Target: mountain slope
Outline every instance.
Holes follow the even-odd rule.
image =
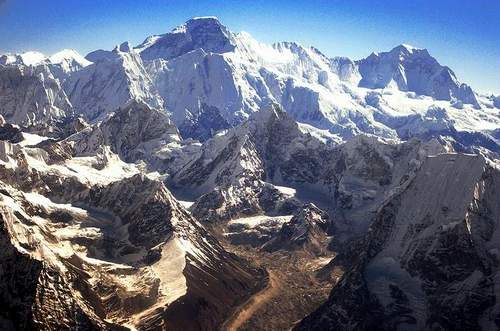
[[[149,37],[140,45],[136,47],[140,52],[142,57],[145,61],[161,58],[167,60],[180,56],[194,50],[202,48],[207,52],[218,53],[222,53],[234,50],[234,47],[231,34],[215,17],[200,17],[189,20],[184,24],[178,27],[171,32],[163,35]]]
[[[185,136],[205,139],[215,133],[210,129],[220,130],[226,126],[217,126],[214,119],[222,117],[228,126],[239,124],[261,108],[277,103],[298,121],[328,131],[339,139],[344,140],[361,133],[394,139],[422,138],[446,136],[469,152],[477,152],[482,149],[498,154],[500,145],[493,130],[500,124],[498,111],[491,108],[494,104],[485,97],[477,94],[467,85],[460,83],[451,69],[441,65],[426,50],[401,45],[388,52],[373,54],[365,59],[354,61],[339,57],[330,59],[315,48],[307,48],[291,41],[267,45],[260,43],[244,32],[236,34],[230,31],[213,17],[194,19],[166,34],[147,38],[144,43],[136,47],[144,61],[147,69],[172,116],[174,122]],[[434,125],[436,120],[430,115],[436,107],[447,115],[440,119],[446,126],[445,130]],[[207,109],[211,110],[210,120],[202,116]],[[401,126],[410,127],[401,134]],[[198,124],[198,118],[203,118],[204,125]],[[417,131],[416,117],[420,118]]]
[[[236,325],[244,329],[352,330],[495,329],[500,325],[498,270],[500,202],[500,128],[499,97],[480,95],[458,79],[451,69],[439,63],[428,51],[405,45],[355,61],[344,57],[330,58],[317,49],[292,42],[260,43],[245,32],[233,33],[213,16],[192,19],[168,33],[149,37],[136,48],[125,42],[111,51],[97,50],[84,57],[68,49],[47,57],[37,52],[0,56],[0,306],[0,329],[157,330],[217,330]]]
[[[163,109],[163,102],[157,93],[148,75],[144,69],[141,58],[125,43],[110,52],[102,51],[97,51],[100,55],[88,56],[94,63],[71,75],[64,83],[64,87],[77,113],[82,114],[90,121],[101,120],[109,113],[125,105],[132,100],[138,100],[148,104],[151,108]]]
[[[88,66],[91,65],[91,62],[87,60],[77,52],[74,50],[69,49],[65,49],[54,54],[47,58],[46,62],[47,62],[54,76],[59,79],[61,84],[73,73],[79,71]]]
[[[440,64],[427,50],[401,44],[388,52],[374,53],[367,58],[355,61],[340,57],[329,58],[315,48],[302,46],[294,42],[281,42],[271,45],[262,44],[245,32],[233,33],[214,17],[198,17],[190,20],[168,33],[149,37],[141,44],[132,49],[126,42],[111,52],[100,50],[89,53],[85,61],[76,53],[66,50],[49,58],[37,53],[2,56],[1,63],[15,65],[23,63],[35,65],[47,64],[63,86],[77,113],[92,121],[100,121],[109,113],[135,99],[144,102],[153,108],[166,109],[184,138],[193,138],[205,141],[219,131],[242,123],[257,111],[277,103],[296,120],[334,142],[344,141],[358,134],[367,134],[386,139],[407,140],[414,137],[426,140],[442,137],[462,152],[487,154],[492,158],[498,158],[500,143],[497,132],[500,122],[498,103],[494,97],[481,95],[459,80],[450,68]]]
[[[27,127],[33,127],[34,130],[44,131],[57,130],[55,123],[60,123],[72,117],[73,115],[73,108],[59,82],[52,74],[48,65],[28,66],[21,64],[14,65],[0,65],[0,113],[9,123],[16,124]]]
[[[369,226],[367,216],[374,212],[385,199],[396,191],[401,184],[408,180],[419,167],[426,156],[445,152],[445,148],[435,140],[425,143],[415,140],[400,144],[386,144],[371,137],[359,136],[335,147],[326,145],[313,136],[301,132],[296,122],[288,114],[274,107],[255,114],[241,125],[209,140],[202,145],[200,150],[191,157],[182,168],[171,176],[169,183],[176,194],[190,193],[190,199],[197,199],[191,209],[196,216],[202,219],[232,218],[240,214],[253,215],[265,212],[293,214],[302,203],[312,202],[322,209],[327,209],[334,220],[329,230],[336,232],[339,241],[343,234],[350,236],[363,234]]]
[[[331,293],[329,300],[297,326],[296,330],[323,330],[327,329],[360,330],[383,330],[436,328],[451,329],[491,329],[496,327],[499,310],[495,303],[497,294],[497,280],[498,221],[500,217],[498,184],[500,180],[500,171],[487,164],[482,157],[456,154],[443,154],[426,160],[414,178],[403,191],[381,206],[368,233],[362,242],[360,254]]]
[[[176,146],[181,142],[177,129],[170,121],[167,114],[163,111],[149,108],[147,104],[136,101],[133,101],[123,107],[116,110],[110,117],[94,126],[90,127],[67,138],[65,142],[71,143],[76,155],[93,155],[104,146],[109,146],[111,151],[119,155],[121,159],[127,162],[135,162],[140,160],[150,162],[154,162],[154,155],[161,152],[161,150],[168,149],[169,144]]]
[[[125,327],[152,330],[161,325],[167,328],[181,325],[188,330],[216,329],[232,310],[227,307],[236,307],[253,291],[260,286],[263,274],[224,250],[217,240],[179,204],[162,183],[141,174],[139,168],[122,162],[110,151],[105,159],[98,155],[60,159],[52,155],[58,148],[23,148],[3,141],[11,147],[5,149],[0,170],[2,231],[0,240],[6,249],[0,256],[3,266],[21,263],[19,273],[34,270],[34,275],[20,279],[3,276],[1,286],[8,289],[0,298],[7,306],[1,324],[20,325],[20,320],[37,328],[68,328],[116,330]],[[15,289],[24,286],[17,283],[22,279],[27,285],[18,293],[14,302],[9,299]]]
[[[359,71],[362,77],[358,86],[374,89],[386,88],[393,85],[402,91],[412,91],[419,95],[425,95],[430,96],[438,100],[457,100],[467,104],[472,104],[479,107],[479,103],[474,93],[470,87],[464,84],[459,83],[455,75],[451,69],[440,65],[429,53],[426,49],[417,49],[407,45],[400,45],[388,52],[377,54],[373,53],[365,59],[358,61]]]

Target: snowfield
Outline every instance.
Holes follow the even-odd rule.
[[[358,60],[327,56],[317,49],[293,42],[261,43],[245,32],[233,33],[215,17],[195,17],[167,33],[148,37],[137,47],[125,42],[110,50],[96,50],[83,57],[71,48],[48,56],[36,52],[0,55],[0,303],[8,307],[0,312],[0,329],[167,330],[216,330],[243,325],[260,329],[329,330],[416,329],[494,329],[500,317],[500,223],[500,96],[482,95],[460,80],[450,68],[439,63],[428,50],[403,44]]]

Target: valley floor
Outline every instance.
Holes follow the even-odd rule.
[[[241,306],[237,310],[227,322],[223,325],[222,330],[227,331],[237,331],[263,306],[279,295],[282,286],[281,281],[274,271],[268,270],[268,280],[266,288],[257,293]]]
[[[313,311],[326,300],[334,284],[331,280],[318,277],[318,272],[333,258],[335,254],[323,257],[314,257],[305,252],[290,252],[280,251],[272,253],[264,252],[258,249],[247,246],[238,246],[225,242],[224,245],[227,250],[254,263],[268,272],[268,283],[266,287],[241,305],[225,323],[222,330],[226,331],[263,330],[289,330],[298,321]]]

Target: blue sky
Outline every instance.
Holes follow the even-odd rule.
[[[49,54],[64,48],[73,48],[84,54],[97,48],[110,49],[115,45],[127,40],[135,44],[142,42],[148,35],[164,33],[194,16],[215,15],[234,32],[247,31],[260,41],[269,43],[282,40],[297,41],[304,45],[316,47],[329,56],[341,55],[357,59],[367,56],[373,51],[389,50],[397,44],[404,43],[426,48],[443,64],[450,66],[462,81],[470,84],[478,91],[500,93],[500,0],[394,0],[378,1],[374,0],[286,1],[218,1],[214,0],[180,1],[153,0],[141,1],[124,0],[116,1],[31,0],[0,0],[0,53],[36,50]]]

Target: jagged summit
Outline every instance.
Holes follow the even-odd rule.
[[[128,41],[126,41],[116,46],[110,51],[101,49],[93,51],[86,55],[85,59],[89,61],[94,63],[102,61],[110,61],[115,60],[120,58],[120,53],[135,53],[135,51]]]
[[[52,55],[45,60],[51,71],[54,75],[62,83],[73,73],[79,71],[92,64],[92,62],[86,59],[76,51],[72,49],[65,49]]]
[[[450,68],[442,65],[425,49],[419,49],[407,45],[401,44],[388,52],[374,53],[364,59],[357,61],[362,78],[358,86],[375,89],[393,87],[403,91],[411,91],[421,95],[425,95],[430,96],[438,100],[459,100],[465,103],[476,105],[478,104],[475,94],[470,87],[464,84],[460,83],[455,74]]]
[[[411,53],[416,52],[423,51],[427,51],[426,49],[413,46],[409,44],[402,43],[402,44],[396,46],[390,51],[393,52],[403,52],[403,51]]]
[[[133,46],[132,48],[131,44],[127,41],[120,44],[120,45],[115,47],[114,52],[125,52],[127,53],[133,51]]]
[[[7,65],[18,65],[35,66],[44,64],[51,65],[73,66],[77,66],[81,69],[91,63],[73,49],[64,49],[49,56],[47,56],[40,52],[34,51],[30,51],[18,54],[5,54],[0,56],[0,64]]]
[[[78,113],[84,114],[91,121],[102,120],[107,114],[116,110],[133,100],[140,100],[146,103],[152,108],[163,109],[163,102],[144,67],[141,57],[131,48],[129,43],[123,43],[112,51],[99,50],[88,54],[86,58],[94,63],[75,73],[65,81],[64,86],[73,105]]]
[[[9,66],[20,66],[47,67],[49,72],[62,83],[69,75],[82,69],[91,64],[91,62],[86,59],[75,50],[71,49],[65,49],[47,57],[43,53],[32,51],[19,54],[8,54],[0,56],[0,65]],[[38,70],[45,70],[43,69],[35,69]]]
[[[398,46],[404,47],[409,50],[412,50],[419,49],[419,48],[412,45],[405,43],[403,43]]]
[[[334,141],[343,141],[362,133],[389,139],[407,139],[414,136],[423,137],[444,135],[467,147],[474,145],[472,152],[480,146],[496,152],[500,150],[496,130],[500,122],[496,109],[500,104],[494,97],[478,95],[467,85],[462,83],[451,69],[439,63],[427,50],[401,44],[386,52],[375,53],[362,60],[354,61],[348,58],[329,57],[316,48],[303,46],[295,42],[280,42],[268,45],[259,42],[247,33],[233,33],[215,17],[198,17],[189,20],[168,33],[149,37],[136,48],[125,42],[111,50],[97,50],[88,54],[85,60],[70,51],[64,51],[49,64],[46,59],[39,65],[47,65],[52,75],[59,80],[75,111],[91,121],[103,119],[99,115],[111,112],[133,99],[146,101],[152,108],[162,108],[169,112],[184,138],[193,138],[205,141],[221,130],[238,125],[254,113],[275,103],[310,131]],[[442,109],[445,114],[436,123],[434,116],[436,107]],[[3,63],[16,63],[16,56],[3,56]],[[480,136],[472,138],[471,132]]]
[[[208,52],[221,53],[229,52],[234,50],[234,45],[233,34],[215,17],[201,17],[190,19],[184,24],[173,29],[172,32],[166,34],[148,37],[142,44],[136,47],[144,60],[151,60],[159,58],[169,60],[193,50],[201,48]]]
[[[86,155],[94,153],[103,145],[109,146],[111,150],[127,162],[134,162],[140,160],[150,160],[154,158],[154,152],[165,147],[170,143],[181,141],[176,127],[171,122],[168,117],[167,113],[161,110],[152,109],[144,102],[135,100],[131,100],[127,105],[115,111],[111,116],[94,127],[90,127],[67,138],[67,141],[73,141],[76,154],[81,155]]]
[[[81,65],[81,67],[84,67],[91,64],[91,62],[87,60],[75,50],[73,49],[64,49],[48,57],[49,62],[53,64],[61,64],[75,61],[77,63]]]
[[[500,174],[497,166],[500,152],[500,97],[492,95],[482,97],[460,82],[451,69],[439,63],[428,51],[403,44],[360,60],[326,56],[320,50],[293,42],[262,44],[246,33],[233,34],[215,17],[194,18],[165,34],[153,36],[134,49],[127,41],[107,50],[95,50],[84,58],[72,50],[64,50],[49,57],[35,54],[7,55],[0,59],[0,311],[0,330],[232,330],[429,329],[495,329],[500,315],[500,205]]]
[[[47,58],[43,53],[35,51],[29,51],[24,53],[16,54],[7,54],[0,56],[0,64],[6,65],[19,64],[28,65],[26,66],[33,65],[37,65],[43,62]]]

